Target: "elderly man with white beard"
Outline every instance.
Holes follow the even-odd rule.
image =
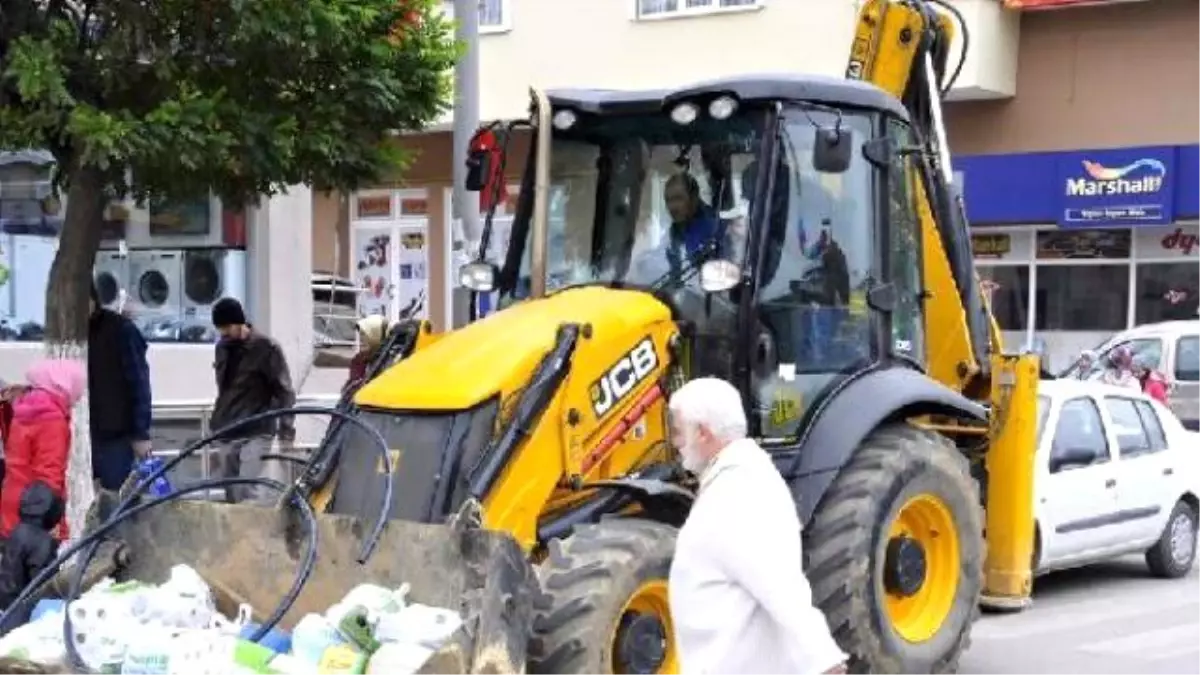
[[[699,496],[679,534],[669,580],[670,606],[683,673],[783,673],[794,674],[845,673],[846,656],[835,643],[822,612],[814,606],[811,589],[801,566],[801,526],[789,489],[767,453],[747,435],[747,422],[740,393],[729,383],[712,377],[689,381],[672,396],[669,405],[672,440],[686,468],[699,478]]]

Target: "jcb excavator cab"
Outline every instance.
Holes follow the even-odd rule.
[[[538,133],[537,149],[526,166],[523,196],[505,258],[489,273],[487,263],[473,266],[463,278],[499,292],[502,305],[582,285],[645,290],[667,303],[687,335],[686,375],[723,377],[742,385],[756,432],[765,439],[797,439],[809,408],[848,374],[893,365],[923,367],[926,357],[922,304],[921,241],[909,155],[913,142],[905,111],[897,101],[871,85],[805,76],[728,79],[670,92],[565,91],[548,94],[550,128]],[[547,207],[542,215],[533,202],[542,187]],[[541,163],[548,165],[545,185],[536,185]]]

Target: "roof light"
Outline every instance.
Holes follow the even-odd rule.
[[[732,116],[737,109],[737,102],[732,96],[722,96],[711,101],[708,107],[709,116],[717,120],[725,120]]]
[[[561,109],[555,113],[552,119],[552,123],[555,128],[561,131],[565,131],[571,128],[577,122],[577,116],[571,109]]]
[[[671,111],[670,116],[673,121],[680,125],[688,125],[695,121],[698,116],[699,111],[697,107],[694,103],[684,102],[675,106]]]

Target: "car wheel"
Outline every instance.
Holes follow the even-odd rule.
[[[1198,520],[1197,513],[1194,507],[1183,501],[1179,501],[1174,507],[1159,541],[1146,552],[1146,561],[1152,573],[1156,576],[1166,578],[1179,578],[1191,571],[1196,555]]]

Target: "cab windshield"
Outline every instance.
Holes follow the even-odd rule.
[[[555,130],[552,137],[547,249],[547,291],[593,283],[664,289],[694,278],[702,261],[714,255],[743,262],[745,198],[752,188],[750,167],[755,163],[766,118],[765,112],[748,109],[720,122],[703,115],[687,126],[674,122],[667,114],[582,116],[570,130]],[[529,291],[530,246],[524,241],[524,252],[514,295],[521,298]]]

